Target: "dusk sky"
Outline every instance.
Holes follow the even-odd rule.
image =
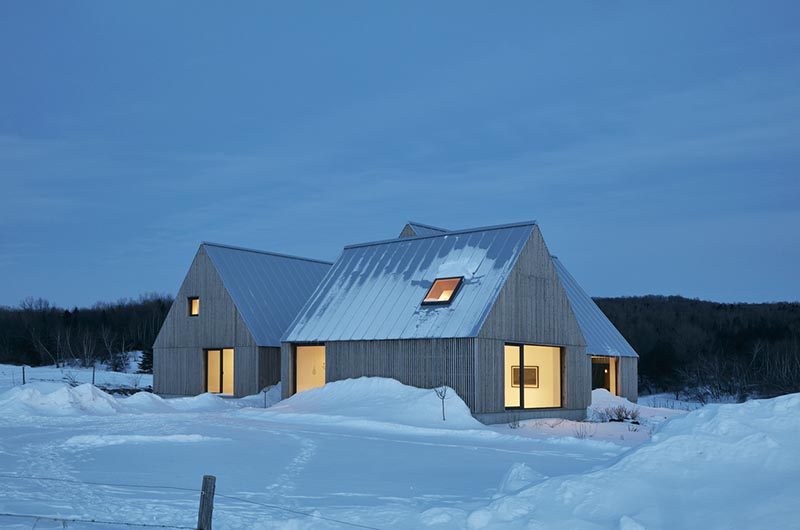
[[[800,301],[800,3],[790,2],[506,2],[502,3],[264,2],[0,2],[0,305],[17,305],[25,296],[44,297],[61,306],[79,306],[152,292],[175,293],[201,241],[208,240],[334,261],[343,245],[397,236],[407,219],[454,229],[536,219],[550,248],[592,296],[673,294],[725,302]]]

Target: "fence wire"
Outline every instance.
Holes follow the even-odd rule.
[[[4,479],[11,479],[53,482],[91,486],[142,489],[154,489],[191,492],[199,495],[198,489],[167,485],[132,484],[118,483],[108,483],[93,481],[83,481],[53,477],[31,476],[0,472],[0,477]],[[261,502],[222,493],[216,491],[214,497],[258,506],[270,509],[354,528],[358,528],[370,530],[381,530],[376,527],[320,515],[320,514],[305,511],[275,504]],[[121,525],[131,527],[146,527],[196,530],[194,526],[167,525],[110,521],[104,521],[93,519],[65,518],[52,516],[43,516],[31,514],[0,513],[0,516],[47,520],[59,522],[77,522],[93,524]]]

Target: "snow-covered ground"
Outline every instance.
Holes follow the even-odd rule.
[[[127,372],[115,372],[106,370],[104,365],[98,364],[95,374],[95,385],[100,387],[127,388],[131,389],[152,387],[152,375],[136,373],[141,352],[130,352],[130,358]],[[34,367],[26,366],[25,371],[26,382],[44,382],[91,383],[93,374],[91,368],[86,368],[69,366],[58,368],[54,366],[44,366]],[[0,364],[0,391],[22,384],[22,366]]]
[[[572,529],[797,528],[800,462],[800,395],[729,405],[710,405],[692,412],[670,408],[638,407],[598,390],[593,394],[592,418],[602,419],[604,410],[621,405],[638,410],[638,425],[631,422],[523,421],[517,426],[485,426],[474,420],[458,397],[450,393],[446,403],[447,421],[441,421],[441,403],[432,391],[410,388],[392,380],[372,378],[337,382],[278,403],[279,389],[269,389],[266,410],[263,395],[233,401],[209,395],[165,400],[147,393],[115,398],[87,384],[73,387],[61,382],[44,382],[0,388],[0,512],[192,527],[196,521],[199,487],[203,473],[217,475],[214,528],[293,529],[348,528],[334,519],[372,528],[567,528]],[[31,528],[34,521],[0,516],[0,528]],[[69,528],[117,528],[112,524],[69,523]],[[62,528],[61,523],[41,519],[35,528]]]

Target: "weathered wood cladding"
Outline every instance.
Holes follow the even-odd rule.
[[[588,406],[591,400],[591,365],[579,327],[539,229],[535,227],[506,283],[503,287],[476,340],[476,414],[492,414],[482,419],[503,421],[504,403],[504,344],[510,342],[557,346],[562,346],[562,409],[547,409],[551,416],[563,409],[578,411]],[[508,412],[519,417],[542,417],[542,412],[524,411]]]
[[[507,341],[496,339],[485,339],[477,338],[475,342],[475,379],[476,405],[473,411],[482,421],[495,422],[507,421],[513,416],[521,419],[552,416],[562,416],[563,410],[584,411],[591,401],[591,372],[590,359],[583,346],[562,346],[562,407],[557,409],[545,409],[505,410],[504,381],[504,347]],[[569,418],[574,419],[583,415],[570,413]]]
[[[632,402],[638,401],[638,358],[634,357],[620,357],[618,360],[618,394]]]
[[[404,238],[413,237],[417,236],[417,235],[413,228],[410,224],[406,224],[401,232],[399,236],[399,238]]]
[[[205,348],[235,348],[234,364],[235,368],[234,383],[236,396],[241,396],[258,392],[258,348],[202,245],[197,253],[154,344],[154,392],[166,394],[191,395],[205,392]],[[188,315],[187,299],[193,296],[200,297],[200,314],[192,317]]]
[[[586,346],[581,332],[540,231],[537,225],[520,254],[517,261],[506,282],[502,288],[479,333],[480,338],[503,340],[509,342],[564,346]]]
[[[393,378],[405,384],[421,388],[432,388],[443,384],[451,387],[471,408],[475,406],[474,394],[475,375],[474,368],[474,339],[461,338],[457,339],[423,339],[368,341],[338,341],[326,342],[326,378],[328,382],[364,376]],[[293,360],[294,344],[284,344],[282,348],[282,390],[284,398],[294,393]]]
[[[153,363],[153,389],[156,394],[179,395],[195,395],[205,392],[205,360],[203,350],[198,348],[155,348]]]
[[[258,347],[258,381],[257,386],[259,390],[276,384],[281,380],[281,349],[277,347]]]

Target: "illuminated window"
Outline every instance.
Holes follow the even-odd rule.
[[[453,278],[444,278],[436,279],[426,295],[422,303],[425,304],[449,304],[452,300],[457,292],[462,282],[463,277],[455,277]]]
[[[559,347],[528,345],[506,344],[504,353],[505,361],[505,408],[554,408],[561,407],[561,351]]]
[[[199,297],[190,297],[188,300],[189,312],[189,316],[198,316],[200,308],[200,301]]]

